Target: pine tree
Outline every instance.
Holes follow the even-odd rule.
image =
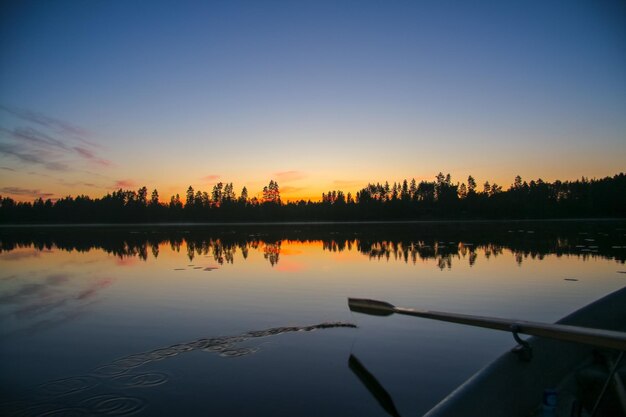
[[[474,178],[470,175],[468,177],[467,183],[467,187],[468,195],[473,195],[476,191],[477,184]]]
[[[212,197],[212,201],[214,205],[219,206],[222,200],[222,193],[223,183],[219,181],[213,188],[211,196]]]
[[[248,202],[248,192],[247,187],[244,186],[241,191],[240,195],[239,200],[240,203],[245,204]]]
[[[467,188],[464,182],[459,186],[458,193],[458,197],[461,199],[465,199],[467,196]]]
[[[186,193],[186,206],[190,207],[193,205],[195,193],[194,195],[194,189],[191,187],[193,186],[189,186]]]
[[[151,196],[150,205],[153,206],[157,206],[159,203],[159,195],[157,189],[154,189],[152,192]]]

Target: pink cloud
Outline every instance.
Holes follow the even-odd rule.
[[[296,193],[304,189],[303,187],[286,186],[283,186],[279,187],[280,192],[283,193],[289,194],[290,193]]]
[[[136,183],[132,180],[126,179],[122,179],[124,180],[117,180],[114,185],[114,188],[131,188],[136,186]]]
[[[292,171],[287,171],[277,172],[273,174],[277,181],[280,182],[286,182],[295,181],[301,179],[306,178],[307,175],[301,171],[291,170]]]
[[[205,176],[201,178],[202,181],[209,182],[214,181],[220,178],[220,175],[216,174],[211,174],[206,176]]]

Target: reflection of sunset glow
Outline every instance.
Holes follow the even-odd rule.
[[[300,255],[304,252],[291,246],[295,246],[288,243],[282,243],[286,246],[282,247],[281,248],[281,252],[280,250],[281,255],[286,256]]]
[[[21,321],[18,327],[38,329],[50,320],[60,324],[82,316],[82,310],[107,302],[141,303],[168,302],[202,309],[209,305],[220,306],[230,300],[248,304],[247,297],[254,297],[254,305],[275,305],[287,302],[294,292],[313,293],[318,298],[343,307],[345,295],[385,298],[393,293],[397,299],[412,293],[405,301],[412,303],[424,295],[445,297],[461,310],[465,300],[506,299],[512,294],[521,300],[533,299],[538,291],[582,291],[586,294],[601,294],[604,289],[624,284],[615,280],[615,261],[621,252],[596,240],[593,245],[599,248],[581,248],[573,238],[556,240],[547,245],[527,244],[527,236],[495,243],[491,241],[422,238],[382,239],[350,232],[335,232],[334,226],[320,238],[309,237],[295,226],[292,232],[301,238],[283,237],[271,230],[235,232],[231,230],[212,237],[203,233],[144,233],[124,234],[121,239],[107,237],[79,242],[51,237],[43,240],[53,249],[40,251],[35,247],[46,247],[36,241],[21,240],[14,250],[10,239],[3,239],[3,250],[0,254],[0,268],[6,273],[1,282],[3,295],[25,294],[15,312]],[[57,272],[66,270],[73,271],[71,275]]]
[[[333,232],[328,232],[329,239],[286,239],[268,240],[265,234],[255,234],[240,236],[235,239],[229,237],[201,239],[191,237],[184,233],[177,237],[165,238],[152,238],[148,241],[140,236],[133,240],[129,240],[120,245],[114,245],[107,251],[116,256],[109,258],[119,266],[136,266],[150,258],[169,257],[185,253],[190,263],[202,258],[210,258],[219,265],[230,264],[241,258],[246,259],[252,251],[258,252],[273,266],[285,261],[285,257],[318,257],[328,256],[336,262],[351,262],[361,256],[371,261],[400,262],[414,265],[434,260],[439,269],[451,269],[454,264],[465,263],[471,267],[477,262],[488,261],[507,254],[512,255],[515,264],[519,265],[532,259],[540,259],[553,253],[587,259],[599,256],[597,243],[588,248],[583,245],[575,245],[571,239],[558,239],[548,248],[548,253],[526,248],[492,243],[474,243],[466,241],[415,240],[381,240],[361,239],[357,237],[343,238]],[[20,250],[11,250],[0,253],[0,259],[7,261],[35,258],[55,252],[47,249],[42,251],[30,249],[27,244]],[[611,256],[618,256],[620,246],[612,246],[603,250],[611,252]],[[303,267],[285,264],[281,270],[289,270],[295,271]],[[62,244],[53,242],[51,246],[63,249]]]
[[[115,260],[116,265],[121,266],[134,266],[141,260],[135,257],[116,257]]]
[[[294,273],[301,272],[305,269],[305,265],[302,263],[292,261],[288,260],[287,261],[283,260],[277,265],[276,269],[277,271]]]

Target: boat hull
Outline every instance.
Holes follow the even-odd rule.
[[[513,417],[527,417],[541,402],[544,389],[556,387],[569,374],[592,355],[594,348],[586,345],[549,339],[532,337],[527,340],[532,347],[533,355],[531,361],[522,361],[514,352],[507,352],[472,377],[445,398],[423,417],[473,416],[490,417],[508,416]],[[561,319],[557,323],[584,327],[599,328],[609,330],[624,331],[626,324],[626,287],[625,287]]]

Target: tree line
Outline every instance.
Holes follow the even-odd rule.
[[[564,218],[626,217],[626,175],[622,173],[599,179],[583,178],[579,180],[546,182],[540,179],[526,182],[518,175],[506,190],[500,185],[486,181],[480,189],[471,174],[465,182],[453,182],[450,174],[439,173],[433,181],[404,180],[400,181],[368,184],[353,195],[339,190],[330,190],[322,194],[320,201],[282,201],[278,183],[272,179],[258,196],[250,197],[245,186],[236,194],[233,183],[218,183],[208,192],[188,187],[183,198],[178,194],[171,197],[169,202],[162,202],[156,189],[150,193],[145,186],[135,191],[119,189],[100,198],[92,198],[86,195],[70,196],[55,200],[39,198],[32,202],[18,202],[9,197],[0,197],[0,223],[112,223],[177,222],[259,222],[292,221],[363,221],[453,219],[517,219]]]

